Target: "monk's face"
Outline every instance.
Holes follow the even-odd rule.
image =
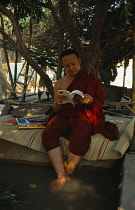
[[[74,76],[80,71],[81,67],[81,65],[80,67],[81,63],[80,58],[79,60],[75,54],[71,54],[71,55],[64,56],[62,59],[62,64],[66,72],[69,76]]]

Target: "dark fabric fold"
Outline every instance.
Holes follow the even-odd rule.
[[[99,131],[104,128],[104,116],[103,112],[102,107],[104,103],[104,96],[103,92],[102,87],[99,80],[98,80],[94,74],[89,74],[84,70],[82,69],[77,75],[75,78],[68,87],[67,90],[71,92],[71,91],[76,90],[76,89],[88,94],[92,96],[93,98],[93,103],[88,105],[80,104],[76,106],[78,107],[79,105],[79,109],[81,109],[85,114],[89,120],[89,121],[93,123],[93,128],[95,133],[101,132]],[[66,108],[65,111],[66,113]]]
[[[72,153],[77,155],[81,155],[81,156],[85,154],[89,148],[91,140],[91,135],[98,133],[100,133],[111,140],[117,139],[119,134],[117,126],[109,122],[105,122],[105,119],[102,107],[104,103],[104,96],[101,84],[97,77],[93,74],[89,74],[84,70],[80,70],[74,79],[67,88],[68,91],[79,90],[83,92],[84,94],[88,94],[92,96],[93,100],[92,104],[86,104],[78,103],[74,106],[70,104],[66,104],[62,105],[62,109],[59,113],[54,113],[50,118],[48,123],[42,134],[43,145],[45,146],[46,151],[48,151],[59,146],[59,137],[63,136],[67,136],[70,141],[69,149]]]

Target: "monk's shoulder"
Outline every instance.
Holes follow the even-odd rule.
[[[99,80],[97,76],[95,74],[91,73],[88,74],[89,79],[94,81],[95,79],[95,81]]]
[[[65,81],[65,77],[61,78],[60,79],[56,81],[55,86],[56,87],[59,89],[61,89],[62,88]]]
[[[87,74],[89,75],[89,78],[95,78],[96,76],[92,73]]]
[[[99,87],[100,89],[101,87],[101,82],[97,76],[92,73],[89,73],[88,76],[88,81],[87,79],[88,83],[87,84],[91,86],[91,85],[95,88]]]

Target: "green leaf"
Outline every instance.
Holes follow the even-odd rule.
[[[35,184],[31,184],[30,183],[29,188],[33,189],[37,188],[37,185]]]

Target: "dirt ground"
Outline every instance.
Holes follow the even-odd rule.
[[[72,176],[72,181],[66,184],[63,189],[56,193],[52,193],[49,188],[50,184],[56,177],[55,173],[51,166],[44,166],[28,165],[12,163],[0,162],[0,210],[116,210],[118,206],[119,198],[119,193],[118,186],[120,182],[120,172],[121,164],[119,160],[118,160],[113,168],[99,168],[91,166],[79,166],[78,168]]]

